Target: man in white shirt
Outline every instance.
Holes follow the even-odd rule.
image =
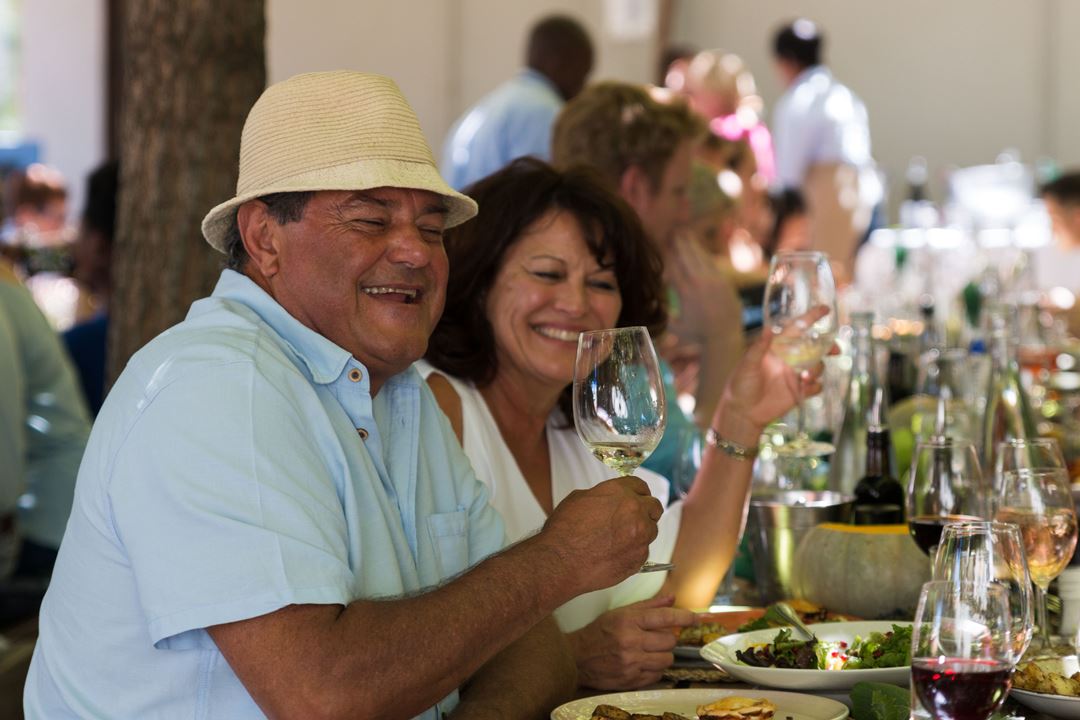
[[[811,241],[814,248],[825,251],[844,270],[850,270],[855,249],[869,227],[873,211],[884,195],[872,156],[866,108],[857,95],[835,78],[821,60],[823,36],[811,20],[799,19],[780,29],[775,36],[773,49],[777,71],[786,90],[775,107],[773,125],[778,181],[782,189],[795,189],[803,193],[808,207]]]

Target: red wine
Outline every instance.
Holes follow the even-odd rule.
[[[937,720],[985,720],[1002,705],[1011,685],[1013,668],[1005,663],[982,660],[943,659],[915,661],[912,666],[912,680],[921,704]]]
[[[964,515],[949,515],[947,516],[918,516],[910,519],[908,524],[910,533],[917,544],[923,552],[929,555],[931,549],[939,544],[945,525],[950,523],[981,520],[977,517]]]

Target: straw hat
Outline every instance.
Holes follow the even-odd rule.
[[[236,197],[213,208],[202,221],[202,231],[209,244],[224,253],[225,236],[237,207],[246,201],[271,193],[328,190],[362,190],[380,187],[397,187],[432,191],[444,197],[448,206],[447,227],[462,223],[477,214],[476,202],[452,189],[440,176],[415,114],[392,79],[377,75],[348,71],[300,74],[266,89],[253,106],[247,118],[242,133]]]

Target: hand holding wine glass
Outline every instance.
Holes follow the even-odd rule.
[[[912,632],[912,684],[914,693],[922,705],[935,720],[985,720],[1002,705],[1010,689],[1014,663],[1008,595],[1004,588],[996,584],[955,583],[951,581],[930,581],[923,586]]]
[[[913,538],[922,550],[929,555],[940,540],[943,527],[949,523],[967,520],[980,520],[992,515],[988,500],[991,490],[980,467],[976,450],[970,441],[944,437],[937,437],[919,442],[911,465],[906,496],[908,525]]]
[[[770,350],[798,373],[805,374],[830,352],[837,329],[836,296],[835,284],[827,256],[819,252],[781,252],[772,258],[764,300],[764,327],[773,337]],[[805,430],[805,414],[800,390],[798,401],[798,436],[778,449],[784,453],[802,457],[822,456],[833,452],[833,446],[827,443],[811,441]]]
[[[662,438],[666,424],[666,405],[659,365],[648,330],[643,327],[630,327],[580,333],[573,382],[573,410],[576,429],[582,441],[598,459],[623,476],[629,475],[651,454]],[[642,572],[671,569],[671,564],[646,563]]]
[[[1030,576],[1035,587],[1036,601],[1036,623],[1040,632],[1032,646],[1049,653],[1051,646],[1046,610],[1046,592],[1051,581],[1061,573],[1071,560],[1077,541],[1077,519],[1069,485],[1069,476],[1059,447],[1053,439],[1015,439],[999,444],[995,476],[997,484],[998,504],[996,520],[1018,524],[1024,542]]]

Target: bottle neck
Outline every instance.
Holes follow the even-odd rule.
[[[872,427],[867,431],[866,477],[892,477],[891,465],[889,449],[890,441],[889,429],[878,427]]]

